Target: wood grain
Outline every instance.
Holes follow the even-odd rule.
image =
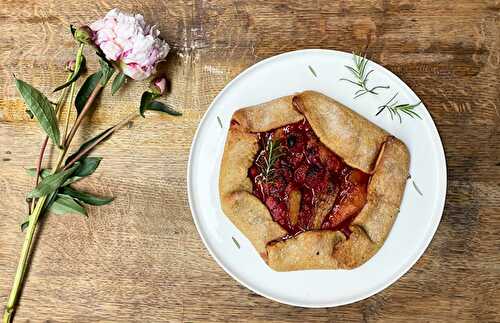
[[[116,196],[116,200],[109,206],[90,209],[90,218],[47,216],[43,221],[21,303],[16,318],[18,322],[60,322],[134,321],[211,322],[231,321],[292,322],[356,321],[500,322],[500,308],[500,188],[500,1],[280,1],[276,0],[251,2],[238,0],[100,1],[92,4],[79,1],[4,1],[0,4],[0,302],[4,304],[10,288],[23,238],[18,226],[26,211],[23,197],[32,185],[23,168],[33,167],[42,137],[38,126],[26,116],[12,79],[12,73],[48,92],[65,78],[61,65],[74,54],[74,44],[66,31],[69,24],[80,24],[94,20],[113,7],[144,14],[147,21],[157,22],[162,34],[174,46],[169,58],[160,68],[171,78],[172,90],[166,100],[183,112],[183,117],[156,116],[135,121],[131,128],[122,130],[95,153],[104,157],[100,170],[83,184],[84,188],[99,194]],[[433,116],[444,143],[448,167],[448,193],[442,222],[429,248],[413,268],[397,282],[379,294],[354,304],[332,309],[302,309],[279,304],[254,294],[231,279],[211,258],[198,236],[187,203],[185,174],[190,144],[199,120],[216,94],[243,69],[262,59],[289,50],[320,47],[348,51],[364,49],[367,43],[370,57],[397,73],[423,100]],[[119,96],[104,95],[98,108],[88,120],[78,142],[122,118],[135,109],[139,94],[146,85],[133,84]]]

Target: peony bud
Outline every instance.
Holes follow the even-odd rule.
[[[160,76],[153,79],[150,85],[150,91],[155,94],[159,95],[163,95],[163,94],[165,91],[167,83],[166,79],[164,76]]]
[[[93,31],[87,26],[81,26],[76,29],[74,36],[77,41],[81,43],[90,44],[92,44],[92,39]]]
[[[64,68],[65,70],[69,72],[73,72],[75,68],[76,62],[73,58],[72,60],[69,60],[65,63]]]

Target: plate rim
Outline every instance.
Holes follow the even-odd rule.
[[[186,180],[188,197],[188,201],[192,217],[199,235],[205,247],[211,256],[222,269],[231,277],[241,285],[261,296],[279,303],[297,307],[310,308],[331,308],[354,303],[368,298],[382,291],[393,284],[409,271],[422,256],[429,246],[434,237],[443,216],[447,192],[447,166],[446,157],[442,140],[432,116],[425,105],[424,113],[427,114],[431,122],[430,129],[437,139],[438,143],[437,156],[442,167],[441,178],[443,193],[441,199],[437,201],[437,208],[439,215],[434,217],[429,231],[424,242],[418,250],[414,258],[402,267],[403,268],[382,284],[365,294],[344,301],[319,304],[307,304],[284,300],[271,296],[260,290],[249,285],[239,278],[224,266],[220,259],[213,252],[200,228],[199,218],[195,213],[191,181],[192,159],[195,145],[197,141],[201,127],[214,105],[228,88],[234,83],[254,69],[271,61],[286,56],[300,54],[306,54],[314,52],[333,53],[342,55],[351,53],[332,49],[310,48],[290,51],[271,56],[261,60],[244,69],[235,77],[224,86],[214,98],[199,121],[191,143],[188,159]],[[387,68],[370,59],[370,62],[383,69],[392,77],[400,81],[405,90],[416,97],[420,98],[402,79]]]

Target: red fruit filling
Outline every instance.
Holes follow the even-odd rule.
[[[253,184],[253,194],[259,198],[268,208],[274,220],[280,224],[291,235],[312,229],[341,230],[346,236],[350,235],[349,225],[366,203],[369,175],[344,163],[342,159],[327,148],[318,138],[307,121],[305,120],[267,132],[259,133],[259,149],[253,164],[249,170],[249,176]]]

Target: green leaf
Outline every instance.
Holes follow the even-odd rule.
[[[141,97],[139,110],[142,117],[146,117],[144,115],[144,112],[146,108],[152,101],[158,97],[158,95],[148,91],[145,91],[142,95]]]
[[[174,116],[179,116],[183,114],[175,110],[170,106],[161,102],[157,101],[153,101],[150,103],[140,111],[142,116],[144,117],[144,111],[150,110],[163,112]]]
[[[146,91],[142,94],[139,108],[141,117],[145,117],[144,112],[148,110],[160,111],[176,116],[182,115],[182,113],[178,112],[168,105],[158,101],[153,101],[161,95]]]
[[[123,73],[121,72],[122,73],[117,74],[114,79],[112,84],[111,91],[112,95],[113,95],[125,84],[127,80],[127,76]]]
[[[27,83],[19,79],[16,79],[16,86],[23,98],[30,111],[35,115],[41,127],[46,133],[55,145],[59,145],[60,141],[60,135],[55,112],[50,102],[45,95]]]
[[[61,185],[62,187],[67,186],[77,181],[81,180],[81,179],[90,175],[96,170],[99,165],[101,160],[102,160],[102,157],[85,157],[79,160],[80,164],[80,167],[71,175],[74,175],[70,177]]]
[[[57,190],[66,180],[70,176],[77,170],[80,165],[79,161],[70,168],[64,171],[59,172],[48,176],[41,181],[37,187],[28,193],[28,197],[39,197],[47,195]]]
[[[84,177],[75,176],[71,176],[73,177],[69,177],[61,186],[61,187],[65,187],[78,181],[82,179]]]
[[[62,194],[57,194],[56,198],[48,210],[56,214],[61,215],[70,213],[74,213],[79,214],[85,216],[87,215],[85,208],[78,203],[75,199],[68,195]]]
[[[75,70],[72,75],[70,79],[63,84],[57,87],[52,92],[56,92],[70,85],[78,79],[84,71],[86,66],[86,59],[85,57],[82,53],[81,55],[77,55],[77,58],[75,64]]]
[[[100,82],[102,86],[105,86],[113,74],[114,72],[114,68],[105,60],[101,58],[99,61],[100,63],[101,68],[100,70],[102,74],[99,82]]]
[[[50,170],[46,169],[41,169],[40,171],[40,175],[42,179],[50,175],[51,174]],[[30,169],[26,169],[27,174],[32,177],[34,177],[36,173],[36,168],[28,168]]]
[[[66,164],[87,148],[93,144],[98,140],[102,138],[105,138],[101,141],[103,142],[111,137],[111,135],[115,132],[113,131],[106,133],[114,127],[110,127],[94,137],[82,144],[76,152],[69,156],[66,160]],[[91,151],[89,151],[80,158],[85,158],[90,152]]]
[[[101,70],[88,77],[82,85],[76,96],[75,101],[75,106],[78,114],[80,114],[89,98],[92,93],[101,79],[102,74]]]
[[[65,187],[62,191],[62,193],[70,196],[82,202],[87,204],[99,206],[109,204],[115,198],[111,197],[108,198],[104,197],[98,197],[93,195],[89,193],[78,191],[70,187]]]
[[[90,175],[96,170],[99,165],[99,164],[102,159],[102,157],[85,157],[87,158],[80,159],[80,166],[75,172],[73,175],[79,177],[85,177]]]

